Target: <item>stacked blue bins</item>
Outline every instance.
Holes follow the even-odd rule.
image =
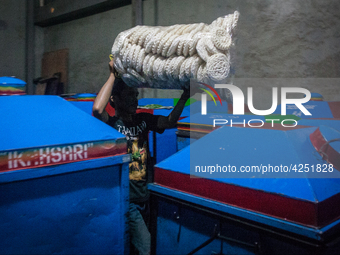
[[[172,155],[176,152],[176,127],[171,129],[167,129],[161,134],[156,133],[152,131],[149,136],[150,151],[155,160],[156,163],[160,162],[168,157]],[[148,105],[158,105],[163,108],[156,109],[158,108],[153,109],[153,114],[156,115],[168,116],[171,112],[175,104],[174,99],[168,98],[143,98],[138,101],[139,106],[144,107]],[[189,116],[189,112],[188,107],[185,107],[181,115],[183,117]]]
[[[176,140],[176,151],[178,151],[215,129],[216,128],[212,128],[212,125],[206,123],[206,119],[209,119],[211,115],[207,118],[202,121],[200,117],[201,115],[201,102],[197,101],[192,104],[188,107],[189,112],[189,116],[178,121],[177,125]],[[212,109],[208,112],[212,112],[214,116],[214,114],[223,114],[227,112],[228,106],[227,102],[222,101],[222,105],[217,104],[216,107],[212,101],[207,101],[207,108]],[[193,132],[190,132],[190,128],[195,129]]]
[[[294,115],[301,118],[305,119],[326,118],[339,118],[340,114],[340,102],[315,101],[309,101],[303,104],[303,106],[313,115],[304,115],[299,108],[295,105],[287,105],[286,114],[289,115]],[[280,114],[281,112],[281,105],[278,105],[277,109],[275,110],[273,114]]]
[[[57,96],[5,96],[0,98],[1,117],[0,136],[0,230],[0,254],[123,254],[128,252],[128,239],[126,223],[129,196],[128,169],[130,155],[126,153],[126,138],[110,127]]]
[[[228,112],[228,105],[224,106],[217,105],[217,108],[211,101],[206,105],[210,112],[206,115],[200,114],[201,107],[200,102],[196,102],[191,106],[190,117],[183,119],[178,122],[177,143],[177,151],[187,146],[193,142],[221,126],[213,127],[213,119],[225,119],[229,122],[225,125],[230,125],[230,121],[232,118],[234,122],[241,122],[237,119],[246,119],[246,121],[253,119],[275,119],[276,114],[280,119],[281,107],[279,105],[273,115],[265,116],[259,116],[250,114],[239,116],[225,113]],[[295,115],[298,125],[315,126],[324,125],[335,128],[339,128],[340,114],[340,102],[310,101],[304,104],[304,106],[313,115],[305,115],[294,105],[287,105],[287,115],[289,116]],[[312,93],[314,96],[316,93]]]
[[[222,113],[214,112],[216,113],[207,113],[205,116],[200,113],[196,113],[188,117],[178,121],[177,126],[177,151],[181,150],[193,142],[199,139],[209,133],[219,128],[224,125],[239,125],[247,126],[250,120],[252,124],[261,122],[265,122],[265,117],[261,116],[249,115],[244,115],[240,116],[230,114]]]
[[[325,126],[333,128],[339,131],[340,131],[340,119],[302,119],[297,121],[299,125],[310,126],[317,126],[315,127]]]
[[[222,115],[228,112],[228,104],[226,101],[222,101],[222,105],[218,104],[215,105],[213,101],[207,101],[207,108],[209,109],[209,113],[213,113],[207,118],[200,118],[201,114],[201,101],[196,101],[188,107],[189,117],[179,120],[177,127],[178,131],[176,133],[176,152],[187,146],[191,143],[195,141],[215,129],[211,124],[207,124],[205,121],[215,114]],[[196,130],[190,133],[190,127]]]
[[[149,186],[152,193],[154,227],[154,253],[159,254],[338,254],[340,249],[340,132],[329,127],[304,127],[286,128],[264,125],[264,128],[249,128],[224,126],[208,134],[157,165],[155,169],[155,182]],[[239,172],[246,169],[251,171]]]
[[[69,102],[80,109],[89,114],[92,115],[92,111],[93,103],[96,97],[96,94],[86,93],[78,93],[71,97],[72,98]]]
[[[0,77],[0,95],[22,95],[26,94],[26,82],[14,77]]]
[[[156,133],[151,131],[149,137],[150,149],[151,155],[155,157],[155,162],[160,162],[168,157],[172,155],[176,152],[176,129],[174,128],[172,129],[167,129],[161,134]],[[155,105],[162,106],[159,109],[147,108],[144,109],[150,109],[156,115],[168,116],[172,110],[174,106],[174,99],[168,98],[160,98],[156,99],[152,98],[141,98],[138,103],[140,107],[150,106]],[[69,98],[68,101],[75,106],[87,113],[92,115],[93,100],[95,99],[96,95],[94,94],[83,93],[81,94],[77,94]],[[181,116],[181,117],[185,117],[190,115],[189,111],[186,106]],[[166,144],[166,146],[163,145]]]

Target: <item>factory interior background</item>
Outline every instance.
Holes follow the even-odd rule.
[[[209,24],[217,18],[229,14],[236,10],[240,11],[240,18],[238,23],[232,65],[235,78],[339,78],[340,74],[339,14],[337,11],[340,4],[335,0],[299,2],[295,1],[233,1],[215,0],[208,3],[203,0],[174,0],[170,1],[162,0],[144,0],[142,4],[142,16],[141,21],[143,25],[162,26],[203,22]],[[39,1],[29,1],[28,3],[34,2],[33,10],[29,14],[26,1],[17,1],[3,0],[1,6],[1,46],[2,57],[0,61],[0,76],[14,76],[27,82],[27,76],[34,78],[41,77],[43,53],[68,49],[68,69],[67,89],[64,93],[97,93],[107,78],[109,56],[114,40],[119,33],[134,26],[133,12],[132,5],[127,1],[111,1],[123,6],[78,19],[54,25],[45,24],[28,27],[27,21],[28,15],[33,15],[35,8],[39,8]],[[332,79],[326,81],[318,80],[313,85],[313,79],[308,85],[311,92],[320,93],[328,101],[340,100],[336,85],[332,84]],[[180,92],[144,89],[140,97],[178,97]],[[271,102],[267,99],[263,90],[257,94],[255,89],[254,101],[259,108],[270,106]],[[76,2],[68,8],[72,11],[77,6]],[[61,8],[66,8],[62,13],[67,13],[67,3]]]
[[[189,110],[184,110],[176,127],[161,134],[149,133],[150,149],[155,161],[155,182],[149,185],[151,196],[151,213],[150,226],[152,254],[339,254],[340,243],[340,142],[340,1],[336,0],[284,0],[88,0],[0,0],[0,77],[15,77],[25,82],[25,96],[0,95],[0,111],[3,118],[0,122],[0,194],[0,254],[129,254],[130,247],[126,220],[129,188],[128,177],[130,156],[126,152],[125,137],[94,118],[88,105],[84,114],[68,104],[74,95],[96,95],[108,78],[111,49],[118,34],[137,25],[156,26],[169,26],[177,24],[211,23],[218,18],[239,11],[239,17],[231,48],[231,66],[229,75],[225,82],[234,84],[247,95],[247,87],[253,87],[253,101],[255,109],[264,110],[272,107],[272,88],[295,87],[307,89],[317,101],[310,109],[316,118],[304,119],[300,114],[297,122],[299,126],[288,131],[283,128],[246,128],[214,127],[201,116],[195,118]],[[212,159],[222,164],[225,158],[235,160],[236,164],[260,165],[272,162],[289,166],[310,164],[309,173],[295,179],[273,178],[190,178],[192,154],[199,158],[200,166]],[[167,115],[183,91],[176,89],[145,88],[139,88],[139,103],[160,104],[166,109],[150,110],[154,114]],[[332,163],[332,178],[319,178],[314,169],[326,163]],[[209,109],[221,119],[229,118],[225,110],[208,104]],[[58,151],[64,164],[52,165],[50,153]],[[62,88],[48,91],[48,85],[57,75]],[[45,94],[61,96],[51,98],[29,96]],[[322,151],[325,145],[333,148],[326,155]],[[265,117],[257,116],[252,118],[264,123]],[[71,102],[75,105],[89,102]],[[226,95],[221,94],[222,100],[226,100]],[[189,129],[193,122],[196,129]],[[107,147],[115,148],[108,153]],[[32,161],[40,156],[40,161]]]

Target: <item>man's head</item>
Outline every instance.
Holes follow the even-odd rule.
[[[112,107],[113,107],[121,113],[134,114],[136,111],[138,105],[138,101],[137,97],[139,93],[137,89],[132,87],[129,87],[122,79],[118,78],[116,78],[114,82],[114,84],[110,99],[110,103]]]

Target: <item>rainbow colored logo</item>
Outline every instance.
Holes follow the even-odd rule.
[[[200,84],[208,88],[212,91],[214,92],[214,93],[217,97],[222,107],[222,101],[219,95],[215,89],[209,85],[204,83],[198,82]],[[206,89],[202,88],[199,88],[205,92],[211,97],[215,104],[216,107],[217,105],[216,101],[215,99],[211,92]]]

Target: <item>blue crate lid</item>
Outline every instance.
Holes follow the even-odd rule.
[[[296,105],[288,104],[287,105],[286,115],[295,115],[299,117],[304,119],[315,118],[334,118],[334,117],[327,101],[308,101],[308,102],[303,104],[303,106],[313,115],[304,115],[301,111]],[[276,110],[275,110],[273,114],[281,114],[281,105],[278,105]]]
[[[298,125],[310,126],[314,126],[318,127],[323,126],[327,126],[335,129],[339,131],[340,131],[340,119],[302,119],[298,120]]]
[[[2,111],[0,131],[0,151],[24,148],[38,147],[50,145],[66,144],[92,141],[113,140],[126,137],[114,129],[101,121],[91,116],[58,96],[22,96],[20,97],[0,97],[0,107]]]
[[[247,209],[247,204],[242,204],[242,198],[249,202],[249,209],[266,213],[275,217],[283,218],[303,224],[319,227],[330,223],[340,217],[340,211],[338,207],[331,210],[332,204],[337,204],[340,198],[340,169],[334,165],[330,168],[327,161],[317,151],[310,137],[319,128],[315,127],[298,127],[286,130],[259,128],[245,128],[224,126],[208,134],[177,153],[156,165],[155,182],[161,185],[194,194],[205,197],[205,194],[213,193],[215,200],[223,199],[231,201],[237,206]],[[238,171],[242,166],[266,166],[268,170],[269,165],[273,166],[284,166],[288,169],[293,169],[290,173],[274,174],[251,173],[245,174]],[[217,170],[217,166],[235,166],[238,175],[233,175],[229,172],[212,173],[195,173],[195,166],[214,166]],[[321,127],[321,136],[327,141],[340,138],[340,132],[328,127]],[[280,204],[281,209],[271,208],[269,201],[284,201],[288,204]],[[306,210],[311,210],[306,217],[299,215],[297,210],[300,206]],[[240,190],[245,194],[251,194],[255,196],[237,198],[241,200],[233,200]],[[340,154],[340,140],[329,144]],[[222,190],[224,185],[230,192],[224,194]],[[328,172],[315,171],[326,168]],[[278,206],[281,202],[275,202],[274,206]],[[193,178],[189,176],[195,176],[201,178]],[[288,214],[282,216],[283,211]],[[308,212],[301,212],[306,216]],[[303,170],[309,168],[309,172]],[[216,190],[215,186],[221,188]],[[295,205],[294,209],[289,207]],[[202,185],[207,183],[211,185]]]
[[[17,78],[13,77],[8,77],[4,76],[6,77],[0,77],[0,86],[5,86],[3,85],[10,86],[17,86],[21,87],[26,85],[26,82],[23,81]]]

